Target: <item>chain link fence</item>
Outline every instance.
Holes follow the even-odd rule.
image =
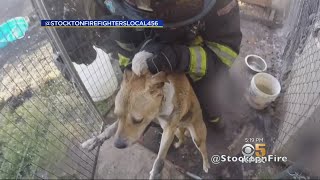
[[[287,22],[288,33],[287,38],[287,45],[283,54],[282,79],[283,90],[277,108],[278,113],[277,120],[279,124],[278,129],[279,133],[273,149],[274,153],[285,155],[291,160],[293,164],[300,164],[302,168],[300,170],[312,176],[320,176],[318,171],[320,166],[319,162],[320,158],[319,138],[320,116],[320,53],[319,30],[320,16],[319,1],[303,1],[297,0],[291,2],[291,10]]]
[[[121,72],[112,57],[104,52],[102,37],[98,39],[100,44],[91,43],[97,41],[92,34],[97,33],[89,29],[46,29],[39,27],[40,19],[69,19],[73,17],[63,17],[71,11],[75,0],[69,0],[71,6],[65,10],[64,1],[46,0],[46,4],[40,0],[30,2],[32,11],[24,17],[28,24],[26,32],[21,28],[17,19],[13,19],[13,23],[7,26],[10,32],[22,33],[23,37],[15,37],[15,41],[8,40],[8,32],[0,28],[0,56],[1,60],[0,83],[0,178],[5,179],[40,178],[38,179],[64,178],[68,179],[75,178],[94,178],[96,160],[99,149],[89,153],[79,147],[82,142],[101,130],[104,120],[103,116],[111,109],[121,78]],[[320,159],[319,136],[320,118],[320,46],[319,33],[320,23],[319,2],[297,0],[292,3],[288,21],[288,41],[283,55],[282,78],[283,89],[277,105],[277,116],[276,121],[278,132],[273,147],[273,154],[289,156],[290,164],[302,163],[306,172],[312,176],[320,176],[318,170]],[[75,14],[81,18],[90,19],[80,14]]]
[[[0,81],[0,137],[0,179],[59,179],[64,178],[69,179],[73,178],[88,179],[94,177],[96,160],[99,149],[89,153],[80,147],[81,143],[100,131],[103,123],[103,115],[112,107],[114,94],[118,87],[118,77],[115,72],[108,56],[101,49],[95,48],[96,53],[95,64],[78,64],[71,61],[69,54],[61,42],[61,38],[54,29],[40,28],[40,19],[48,15],[43,9],[42,1],[27,2],[31,11],[23,17],[13,18],[3,23],[0,29],[0,56],[1,60]],[[82,48],[75,41],[73,49]],[[73,34],[72,30],[67,32]],[[80,51],[85,52],[85,48]]]

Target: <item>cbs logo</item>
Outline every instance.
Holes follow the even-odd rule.
[[[252,144],[245,144],[242,148],[242,154],[245,156],[249,157],[253,155],[254,153],[256,156],[257,157],[262,157],[266,155],[266,144],[262,143],[264,144],[255,144],[255,148]]]

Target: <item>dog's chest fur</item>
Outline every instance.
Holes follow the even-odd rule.
[[[164,87],[163,88],[164,96],[164,100],[163,100],[161,109],[159,115],[157,119],[159,120],[160,125],[161,125],[167,121],[168,120],[163,117],[169,117],[173,112],[174,108],[174,104],[173,102],[175,94],[175,89],[172,83],[173,82],[169,83],[165,83]],[[165,122],[163,122],[164,120]]]

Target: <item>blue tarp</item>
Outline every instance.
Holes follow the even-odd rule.
[[[27,30],[28,30],[29,26],[27,21],[26,18],[22,17],[16,17],[14,18],[13,18],[0,25],[0,48],[3,48],[7,46],[9,42],[13,42],[24,37]]]

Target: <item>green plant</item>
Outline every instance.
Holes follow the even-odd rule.
[[[71,85],[62,79],[57,78],[43,84],[38,90],[34,90],[34,95],[17,108],[13,110],[6,106],[0,111],[0,152],[0,179],[31,178],[35,178],[33,174],[39,174],[43,169],[48,170],[54,174],[47,173],[47,178],[58,178],[63,175],[59,169],[59,165],[67,158],[69,146],[77,140],[82,139],[86,136],[94,124],[86,124],[86,121],[92,121],[83,100],[71,86]],[[97,121],[94,125],[97,126]]]

